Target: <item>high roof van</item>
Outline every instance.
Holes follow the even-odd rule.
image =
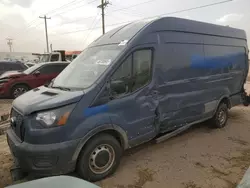
[[[53,175],[71,172],[76,169],[82,178],[92,181],[100,180],[114,173],[119,164],[123,151],[151,140],[155,139],[159,141],[163,138],[168,138],[179,133],[183,130],[194,124],[210,120],[213,127],[221,128],[226,125],[228,118],[228,110],[243,102],[244,86],[248,72],[248,51],[246,34],[243,30],[183,19],[167,17],[158,19],[131,23],[112,30],[96,40],[90,45],[47,86],[42,86],[28,92],[14,100],[11,112],[11,126],[7,133],[8,143],[16,162],[22,171],[43,175]]]

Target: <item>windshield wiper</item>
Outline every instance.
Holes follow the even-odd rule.
[[[66,87],[56,86],[51,86],[51,88],[58,89],[65,91],[70,91],[71,89]]]

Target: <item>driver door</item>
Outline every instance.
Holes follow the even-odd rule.
[[[135,51],[125,59],[118,69],[114,73],[111,77],[110,82],[110,93],[111,99],[108,103],[109,110],[111,113],[111,119],[112,123],[121,126],[125,130],[130,141],[130,145],[137,145],[141,143],[149,140],[156,135],[157,129],[155,124],[156,116],[156,109],[158,102],[157,91],[153,82],[152,77],[153,49],[149,48],[144,49],[140,49]]]

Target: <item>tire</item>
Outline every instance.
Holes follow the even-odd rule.
[[[81,178],[85,179],[85,180],[93,182],[101,180],[113,174],[116,170],[119,165],[123,150],[121,146],[117,140],[112,136],[108,134],[99,134],[92,138],[82,150],[78,158],[77,167],[76,166],[77,171]]]
[[[23,84],[17,84],[19,85],[14,85],[16,86],[12,87],[11,92],[11,97],[14,98],[14,99],[28,91],[29,91],[29,87]]]
[[[223,103],[221,103],[217,109],[215,114],[213,118],[212,117],[211,122],[213,126],[213,128],[221,128],[225,127],[228,120],[228,108],[227,104]]]

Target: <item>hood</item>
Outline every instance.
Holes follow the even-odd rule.
[[[48,88],[44,86],[40,86],[42,87],[36,88],[20,96],[13,101],[13,107],[18,110],[18,111],[24,115],[28,115],[32,113],[37,111],[46,110],[78,102],[80,100],[84,93],[83,91],[63,91],[58,89]]]
[[[48,177],[35,180],[27,182],[17,184],[6,187],[7,188],[45,188],[43,187],[50,188],[58,188],[56,187],[65,188],[70,188],[68,187],[75,188],[100,188],[100,187],[94,184],[84,180],[77,178],[69,176],[62,175],[60,176]]]
[[[26,75],[22,72],[18,71],[6,71],[8,72],[4,72],[4,73],[0,75],[0,79],[7,78],[13,78],[20,77]]]

